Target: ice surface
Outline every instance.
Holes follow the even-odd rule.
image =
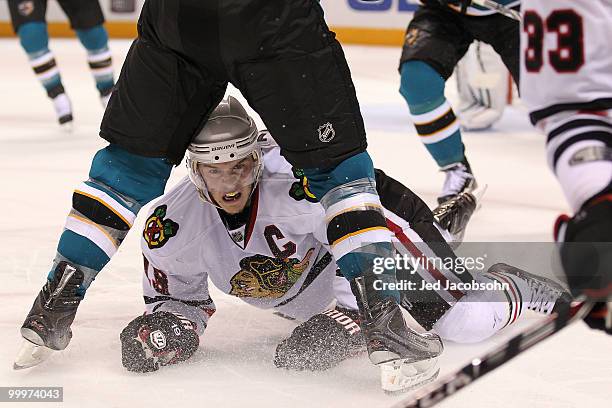
[[[84,51],[75,40],[52,40],[52,46],[74,107],[75,127],[73,134],[64,133],[56,125],[52,106],[34,77],[16,39],[0,40],[0,164],[0,311],[0,386],[64,386],[64,407],[200,406],[205,407],[388,407],[402,398],[385,396],[378,386],[378,372],[363,355],[324,373],[298,373],[275,369],[272,362],[275,345],[293,329],[294,323],[253,308],[213,290],[212,294],[218,307],[196,355],[188,364],[165,368],[156,373],[141,375],[126,372],[121,365],[119,333],[126,323],[143,311],[140,287],[142,260],[137,244],[146,208],[115,258],[98,278],[82,305],[73,328],[75,335],[68,349],[37,368],[16,372],[11,369],[20,341],[18,329],[47,273],[70,203],[72,189],[87,176],[91,157],[105,143],[96,135],[103,112],[86,63]],[[468,156],[480,182],[489,186],[481,211],[475,216],[467,232],[467,240],[526,241],[549,241],[555,216],[568,209],[558,186],[545,163],[544,138],[531,129],[523,108],[509,108],[502,119],[491,131],[465,134]],[[609,407],[612,394],[612,354],[610,337],[590,331],[580,322],[446,401],[443,407]],[[405,104],[398,92],[397,48],[346,47],[347,54],[365,118],[371,153],[377,166],[414,189],[432,204],[444,180],[412,129]],[[441,361],[442,375],[488,350],[524,326],[535,323],[537,317],[529,314],[518,324],[489,341],[475,345],[447,344]],[[117,72],[130,43],[125,41],[111,41]],[[185,174],[182,165],[174,171],[169,186]],[[452,100],[455,92],[451,84],[446,92]]]

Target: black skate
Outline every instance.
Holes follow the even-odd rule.
[[[571,295],[559,284],[553,280],[532,274],[520,269],[504,263],[498,263],[493,265],[489,268],[488,272],[495,272],[505,274],[513,275],[527,283],[531,292],[530,297],[527,302],[527,308],[536,312],[546,314],[550,314],[557,311],[561,307],[567,307],[570,303],[572,299]]]
[[[277,367],[295,370],[307,370],[316,371],[330,369],[346,359],[365,351],[365,342],[363,334],[358,323],[359,321],[358,312],[344,309],[337,308],[332,310],[328,310],[314,316],[294,329],[290,337],[280,342],[276,349],[274,363]]]
[[[462,192],[437,206],[432,212],[435,220],[441,227],[449,232],[453,238],[453,243],[458,244],[462,242],[468,222],[475,211],[477,207],[477,198],[471,192]]]
[[[441,169],[446,175],[446,176],[441,195],[437,198],[438,204],[442,204],[447,201],[457,196],[463,192],[471,192],[477,188],[477,184],[468,161],[465,157],[462,162],[452,164]]]
[[[79,303],[83,299],[82,295],[77,294],[77,290],[85,278],[82,272],[66,262],[60,262],[55,269],[53,280],[47,282],[39,293],[21,328],[21,335],[26,340],[14,364],[15,369],[27,368],[39,364],[48,354],[49,350],[64,350],[71,340],[72,334],[70,327],[74,319]]]
[[[433,380],[438,376],[437,357],[443,352],[443,344],[438,335],[431,333],[418,333],[407,326],[399,306],[393,298],[382,299],[373,287],[374,282],[380,276],[365,276],[351,280],[351,288],[357,299],[362,320],[361,327],[364,333],[368,352],[371,362],[381,367],[381,384],[384,391],[393,393],[408,391]]]

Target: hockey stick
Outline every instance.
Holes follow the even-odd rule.
[[[476,4],[481,6],[495,11],[505,16],[520,22],[522,19],[522,15],[517,11],[500,4],[495,1],[491,0],[472,0],[472,3]]]
[[[473,359],[469,364],[435,382],[431,386],[423,388],[421,392],[392,406],[392,408],[422,408],[431,407],[462,389],[486,374],[508,362],[521,353],[549,337],[568,325],[585,317],[593,307],[594,302],[581,302],[578,305],[564,308],[557,313],[547,316],[544,322],[539,321],[522,333],[514,337],[504,344],[482,357]]]

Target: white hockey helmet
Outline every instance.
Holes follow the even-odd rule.
[[[187,164],[190,179],[196,187],[202,199],[220,208],[218,204],[211,197],[210,192],[215,190],[228,192],[232,189],[236,190],[251,185],[252,194],[262,173],[263,166],[261,149],[257,141],[258,137],[258,130],[253,120],[238,100],[231,95],[219,103],[200,132],[194,137],[187,149]],[[214,169],[214,164],[236,162],[236,166],[225,170],[224,174],[219,170]],[[245,161],[248,157],[253,160]]]

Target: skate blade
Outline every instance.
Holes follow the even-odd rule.
[[[483,197],[485,194],[488,188],[488,184],[483,184],[485,185],[480,185],[478,186],[474,189],[469,192],[475,199],[476,203],[476,207],[474,211],[475,212],[477,212],[481,207]]]
[[[41,346],[24,339],[22,345],[14,362],[13,367],[14,370],[20,370],[30,368],[39,364],[47,359],[54,351],[45,346]]]
[[[395,395],[413,390],[431,382],[437,378],[440,370],[437,365],[437,358],[435,358],[413,363],[406,360],[397,360],[392,362],[379,365],[381,372],[381,386],[384,392],[389,395]]]

